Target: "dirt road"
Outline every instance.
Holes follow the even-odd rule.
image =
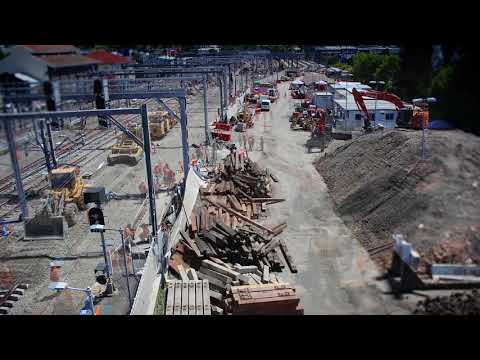
[[[409,312],[387,294],[387,283],[376,281],[375,277],[379,275],[368,255],[334,211],[325,183],[312,164],[318,154],[307,154],[303,145],[309,133],[292,131],[289,127],[288,117],[295,101],[288,96],[288,83],[279,84],[280,99],[274,103],[270,112],[262,113],[250,133],[258,139],[264,136],[264,153],[258,150],[250,153],[251,159],[259,161],[259,165],[269,168],[281,181],[274,186],[274,197],[286,198],[285,202],[270,206],[271,212],[270,220],[272,225],[286,221],[288,226],[282,235],[286,242],[298,268],[298,274],[292,274],[288,270],[280,277],[296,285],[301,295],[306,314],[399,314]]]

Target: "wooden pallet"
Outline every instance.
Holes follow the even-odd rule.
[[[165,315],[211,315],[210,294],[208,280],[192,280],[184,281],[175,280],[167,282],[167,295]]]

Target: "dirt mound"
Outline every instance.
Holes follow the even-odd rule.
[[[315,166],[326,182],[339,214],[350,227],[358,239],[369,249],[392,240],[392,233],[402,233],[422,256],[422,271],[428,271],[430,263],[480,263],[480,138],[460,131],[428,131],[426,138],[426,160],[421,162],[421,131],[395,129],[362,136],[336,149],[330,156],[318,160]]]
[[[425,300],[419,302],[413,314],[418,315],[480,315],[480,294],[477,290],[473,290],[472,293],[455,293],[449,296],[443,296]]]

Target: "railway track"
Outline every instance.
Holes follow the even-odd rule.
[[[28,164],[21,169],[21,173],[27,173],[22,177],[22,181],[26,179],[30,176],[45,168],[45,160],[42,158],[40,158]],[[4,192],[13,186],[15,182],[14,174],[12,173],[0,179],[0,192]],[[75,147],[75,144],[68,144],[56,150],[57,157],[59,157]],[[88,132],[88,134],[94,135],[85,139],[90,142],[95,139],[97,134],[93,132]],[[74,140],[80,140],[81,138],[80,136]]]
[[[4,315],[8,314],[9,310],[13,307],[15,302],[18,301],[21,296],[23,296],[24,292],[28,287],[28,284],[22,283],[17,282],[12,286],[8,289],[4,290],[0,290],[0,315]]]
[[[81,147],[75,148],[76,144],[67,144],[71,146],[59,148],[56,152],[57,156],[57,160],[69,160],[65,162],[75,165],[83,165],[98,157],[96,153],[92,154],[91,147],[100,148],[109,144],[117,140],[112,136],[112,131],[105,130],[97,131],[99,129],[91,129],[88,133],[89,136]],[[29,192],[34,191],[39,192],[49,187],[44,172],[46,168],[43,158],[41,158],[25,166],[21,171],[28,170],[27,174],[21,178],[23,181],[28,180],[25,184],[24,192]],[[20,212],[20,205],[16,199],[17,204],[9,204],[11,199],[3,202],[2,209],[9,208],[0,215],[0,219],[14,216],[16,212]],[[13,189],[15,182],[13,173],[1,179],[0,180],[0,192],[5,192]],[[136,117],[136,115],[129,115],[119,120],[126,123]],[[154,99],[149,99],[143,103],[150,103]],[[78,152],[75,158],[67,158]],[[80,136],[75,140],[81,140]]]
[[[25,192],[35,191],[38,192],[43,190],[47,188],[48,184],[43,174],[38,174],[35,178],[30,180],[28,186],[25,186]],[[80,155],[73,160],[67,161],[73,165],[81,165],[87,163],[96,158],[98,155],[90,151]],[[7,211],[0,214],[0,219],[13,216],[15,212],[19,212],[20,206],[18,203],[14,204],[8,204],[9,201],[4,202],[5,206],[9,206],[9,210],[8,208]],[[103,146],[116,140],[112,138],[108,138],[99,145]],[[3,205],[1,209],[4,209]]]
[[[105,130],[101,129],[89,129],[86,134],[86,138],[84,137],[85,142],[81,147],[75,148],[77,146],[77,142],[81,140],[83,136],[79,136],[74,139],[75,144],[67,144],[57,149],[56,150],[57,159],[59,160],[63,159],[66,154],[83,150],[97,141],[106,136]],[[46,168],[44,158],[40,158],[25,166],[21,170],[22,173],[26,173],[21,179],[24,180],[37,173],[40,172]],[[0,179],[0,192],[4,192],[13,187],[15,183],[14,173],[12,173]],[[120,120],[125,122],[132,119],[137,115],[129,115]]]
[[[370,256],[376,256],[381,254],[385,252],[393,249],[394,242],[390,241],[385,243],[371,247],[366,247],[366,249]]]

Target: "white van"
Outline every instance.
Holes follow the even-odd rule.
[[[261,111],[270,111],[271,103],[272,102],[268,99],[262,99],[261,102]]]

